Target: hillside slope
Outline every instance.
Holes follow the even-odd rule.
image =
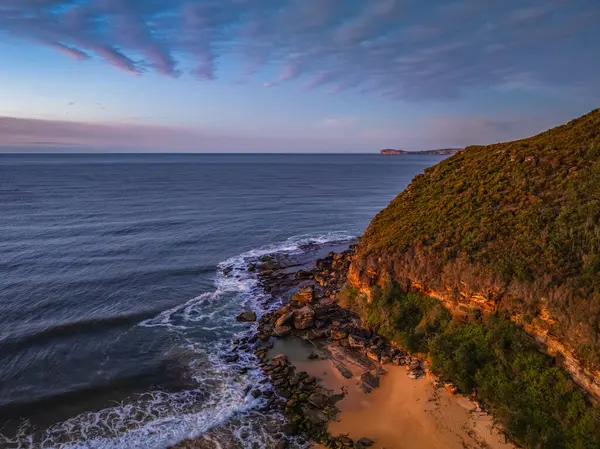
[[[374,285],[382,286],[391,281],[405,290],[420,290],[443,301],[453,313],[467,315],[475,309],[490,313],[502,312],[522,326],[553,354],[560,355],[575,381],[600,399],[600,219],[600,108],[567,124],[527,139],[481,147],[469,147],[417,176],[408,188],[375,217],[360,242],[349,272],[350,283],[367,294]]]

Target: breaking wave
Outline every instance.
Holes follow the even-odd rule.
[[[263,415],[256,411],[263,402],[246,393],[250,387],[257,385],[264,378],[252,354],[241,352],[235,364],[225,360],[232,354],[231,340],[251,335],[253,328],[236,322],[235,317],[240,311],[250,308],[256,311],[259,317],[278,306],[261,288],[256,274],[247,268],[263,256],[272,254],[291,255],[303,253],[308,246],[341,243],[351,240],[353,236],[343,231],[323,234],[293,237],[281,243],[264,246],[227,259],[218,265],[213,291],[200,294],[185,303],[159,313],[136,324],[145,328],[161,328],[177,337],[180,344],[174,357],[185,365],[186,373],[194,383],[193,387],[175,392],[158,390],[136,395],[111,407],[96,412],[86,412],[42,430],[31,429],[25,422],[15,437],[0,436],[0,446],[4,448],[79,449],[132,449],[165,448],[188,438],[198,437],[219,426],[223,427],[224,438],[231,438],[233,444],[217,443],[217,447],[266,447],[272,437],[269,426],[282,418],[276,415]]]

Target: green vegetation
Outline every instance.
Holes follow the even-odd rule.
[[[552,331],[574,349],[579,357],[593,368],[600,365],[600,108],[572,122],[528,139],[482,147],[470,147],[415,177],[411,185],[374,218],[359,245],[359,257],[381,257],[396,260],[403,254],[415,253],[413,271],[420,269],[431,276],[425,276],[430,287],[444,287],[442,276],[445,267],[460,262],[462,267],[471,267],[471,279],[467,270],[461,270],[459,281],[479,290],[500,291],[519,301],[503,304],[504,311],[534,318],[540,314],[542,302],[556,323]],[[483,270],[491,275],[482,280],[477,274]]]
[[[558,367],[552,358],[537,351],[531,338],[513,323],[498,316],[484,320],[478,316],[472,316],[468,322],[453,319],[437,300],[423,295],[401,293],[399,289],[391,285],[383,289],[374,288],[370,304],[354,288],[347,288],[343,294],[347,305],[360,313],[365,325],[378,327],[380,333],[404,345],[413,351],[429,354],[434,371],[453,381],[463,393],[476,392],[479,399],[492,408],[495,416],[509,431],[514,440],[527,448],[588,449],[600,447],[600,415],[598,409],[590,405],[565,371]]]

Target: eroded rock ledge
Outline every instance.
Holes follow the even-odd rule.
[[[399,284],[404,290],[422,293],[438,300],[455,316],[463,317],[474,311],[478,311],[484,314],[491,314],[505,310],[507,304],[515,299],[515,294],[485,272],[469,275],[473,278],[479,277],[480,285],[485,285],[486,289],[470,288],[469,284],[461,280],[461,275],[469,267],[461,266],[452,267],[444,273],[446,280],[441,283],[429,276],[425,270],[418,267],[423,261],[415,260],[411,263],[407,256],[399,257],[394,260],[373,255],[365,258],[354,255],[345,255],[351,259],[346,262],[349,267],[347,278],[348,284],[357,289],[369,299],[373,286],[382,286],[391,281]],[[539,344],[542,351],[557,359],[569,373],[574,381],[596,401],[600,403],[600,372],[586,367],[577,357],[573,348],[554,334],[554,323],[547,310],[542,307],[537,316],[530,322],[526,322],[521,315],[514,313],[510,315],[511,320],[523,328]],[[425,272],[424,279],[417,276],[418,272]]]

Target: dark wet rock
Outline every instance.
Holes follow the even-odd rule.
[[[378,376],[382,376],[387,374],[388,373],[385,369],[381,367],[377,367],[376,370],[376,375]]]
[[[314,323],[315,312],[313,308],[307,305],[303,307],[294,311],[294,327],[299,330],[304,330],[308,329],[312,327]]]
[[[305,408],[303,411],[304,416],[315,426],[320,426],[326,424],[328,420],[327,416],[320,410],[316,409],[309,408]]]
[[[225,361],[228,363],[234,363],[238,361],[240,357],[239,356],[238,354],[234,354],[234,355],[229,356],[225,358]]]
[[[248,266],[248,271],[251,272],[255,272],[256,270],[256,264],[252,263],[251,262]]]
[[[380,384],[379,378],[371,372],[367,371],[361,375],[361,381],[366,384],[373,388],[378,388]]]
[[[326,395],[318,393],[312,393],[308,398],[308,402],[315,407],[319,409],[323,409],[325,407],[329,404],[329,399]]]
[[[310,360],[315,360],[319,359],[319,355],[313,352],[311,352],[308,356],[307,358]]]
[[[253,391],[252,392],[252,396],[255,398],[259,398],[262,394],[261,390],[257,389]]]
[[[301,270],[296,272],[295,277],[296,280],[308,280],[313,278],[313,275],[311,271],[310,271]]]
[[[229,274],[233,271],[233,267],[229,266],[222,269],[223,273],[225,276],[229,276]]]
[[[337,370],[341,373],[343,377],[347,379],[351,379],[353,377],[353,373],[345,366],[344,365],[339,363],[335,363],[334,365]]]
[[[280,439],[275,446],[275,449],[287,449],[289,445],[288,441],[285,439]]]
[[[282,431],[285,435],[289,436],[293,436],[297,434],[298,432],[298,427],[296,424],[288,423],[282,427]]]
[[[357,445],[362,445],[362,447],[370,447],[374,445],[375,443],[374,441],[368,438],[362,438],[357,441]]]
[[[253,311],[245,311],[247,312],[243,312],[236,317],[237,322],[255,322],[257,318],[256,313]]]
[[[362,392],[367,393],[371,393],[373,389],[372,387],[371,387],[367,384],[363,382],[362,381],[359,385],[359,388]]]

